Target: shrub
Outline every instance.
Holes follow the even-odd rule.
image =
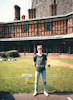
[[[7,56],[5,52],[0,52],[0,56],[4,58],[7,58]]]
[[[11,50],[6,52],[7,57],[19,57],[19,54],[17,50]]]

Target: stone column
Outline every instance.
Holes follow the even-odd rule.
[[[46,48],[46,56],[48,56],[48,48]]]
[[[71,53],[71,49],[70,42],[68,44],[68,53],[70,54]]]
[[[34,56],[36,53],[36,46],[34,42]]]

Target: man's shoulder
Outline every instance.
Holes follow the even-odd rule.
[[[33,56],[36,57],[37,57],[37,53]]]
[[[45,59],[46,61],[47,59],[47,55],[45,54],[43,54],[43,56]]]
[[[43,56],[46,56],[45,52],[44,54],[43,52]]]
[[[38,53],[37,53],[33,56],[36,57],[38,56]],[[46,56],[46,54],[44,52],[42,56]]]

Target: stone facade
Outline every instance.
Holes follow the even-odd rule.
[[[49,6],[50,4],[52,4],[52,0],[32,0],[32,8],[36,8],[36,18],[39,18],[39,17],[46,17],[49,16],[51,12],[50,12],[50,6]],[[48,4],[49,4],[49,5]]]
[[[56,9],[56,15],[60,15],[69,13],[73,11],[73,0],[37,0],[32,0],[32,8],[35,8],[36,10],[36,18],[45,17],[51,16],[51,7],[50,6],[56,2],[54,1],[56,1],[57,8]]]
[[[72,6],[73,0],[57,0],[57,15],[65,14],[69,13],[73,11],[73,6],[72,8],[73,4]]]

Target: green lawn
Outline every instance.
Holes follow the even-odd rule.
[[[16,58],[18,60],[16,61],[0,61],[0,91],[10,92],[11,93],[26,92],[33,92],[34,90],[35,71],[35,67],[33,65],[33,57],[20,57]],[[73,92],[73,68],[70,68],[65,66],[61,66],[61,64],[58,65],[52,66],[50,67],[52,68],[48,68],[46,65],[47,83],[47,91],[50,92],[61,91],[61,92],[65,91],[70,92],[68,91]],[[56,60],[60,60],[62,63],[62,61],[67,63],[69,64],[73,64],[73,59],[56,58],[49,58],[48,56],[48,62],[47,60],[48,64],[50,61]],[[26,78],[24,77],[11,78],[7,79],[1,79],[3,76],[3,78],[10,77],[20,76],[24,73],[25,74],[32,74],[32,77],[30,78],[28,78],[28,84],[26,84]],[[42,91],[43,90],[42,83],[42,78],[40,75],[39,86],[39,91]],[[61,77],[58,77],[59,76]]]

